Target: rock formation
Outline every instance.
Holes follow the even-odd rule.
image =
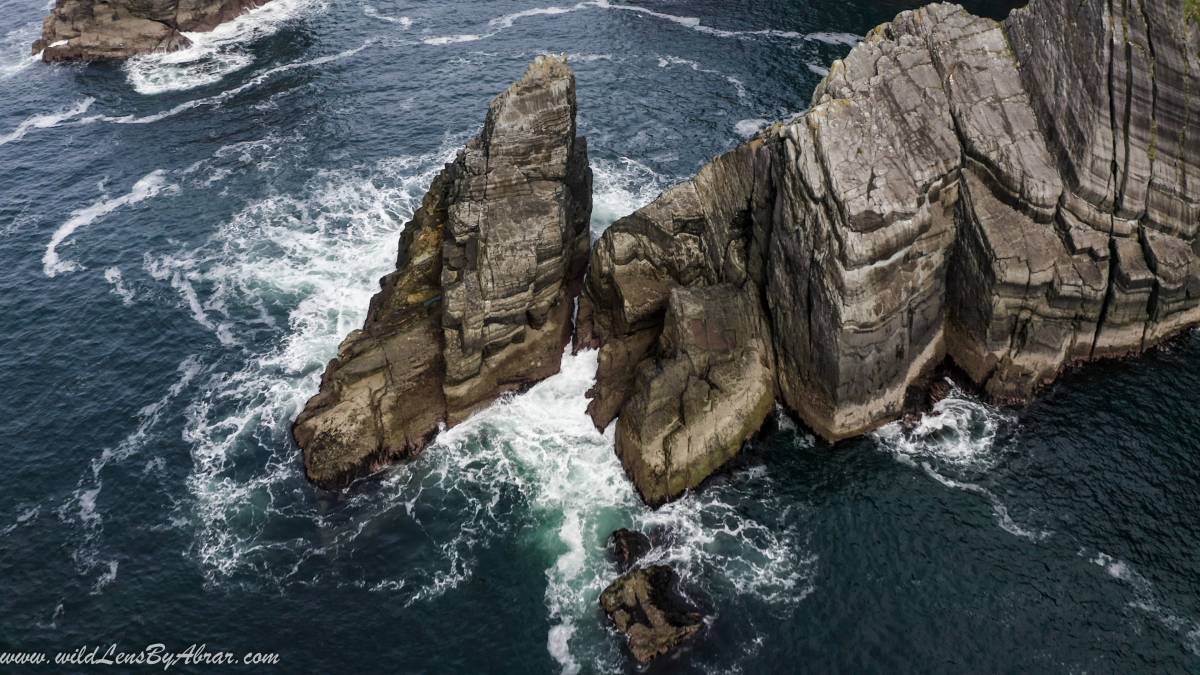
[[[262,4],[267,0],[56,0],[55,5],[44,21],[42,35],[33,45],[33,54],[41,53],[45,62],[80,60],[117,60],[144,53],[159,51],[172,51],[186,47],[191,43],[183,33],[208,31],[251,8]]]
[[[656,504],[694,486],[730,457],[764,420],[776,398],[828,441],[861,434],[896,418],[933,369],[949,358],[996,400],[1024,401],[1072,362],[1143,351],[1200,319],[1200,28],[1185,18],[1184,0],[1108,2],[1033,1],[1001,23],[977,17],[954,5],[936,4],[905,13],[872,31],[818,86],[808,113],[772,127],[704,167],[694,179],[667,190],[655,202],[613,224],[595,244],[580,309],[576,347],[600,347],[599,368],[588,411],[599,429],[616,420],[617,453],[644,498]]]
[[[659,565],[630,571],[612,582],[600,596],[600,604],[616,628],[626,636],[631,653],[638,662],[644,664],[676,648],[697,634],[703,626],[703,616],[686,604],[677,590],[678,578],[675,572],[667,566]]]
[[[615,531],[610,535],[609,544],[614,559],[619,570],[625,572],[631,569],[633,565],[646,555],[652,549],[652,543],[646,534],[622,528]]]
[[[591,177],[585,139],[576,136],[575,76],[562,58],[539,57],[520,80],[492,102],[482,132],[438,175],[401,238],[396,270],[381,280],[381,290],[372,299],[365,326],[347,336],[323,375],[319,393],[309,401],[293,426],[293,435],[303,451],[307,475],[320,486],[340,486],[376,463],[419,453],[442,425],[455,425],[505,392],[518,390],[559,371],[562,352],[572,333],[574,302],[580,288],[590,246]]]

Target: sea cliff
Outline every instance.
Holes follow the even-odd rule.
[[[1200,32],[1185,16],[1183,1],[1118,3],[1035,0],[1002,22],[976,17],[956,5],[932,4],[874,29],[817,87],[807,113],[771,127],[608,229],[594,246],[575,345],[601,349],[590,413],[599,429],[616,420],[616,450],[645,500],[655,504],[679,495],[734,456],[772,408],[761,404],[765,389],[830,442],[861,434],[899,417],[934,369],[950,360],[993,399],[1024,402],[1071,363],[1143,351],[1200,320],[1200,263],[1196,233],[1200,207]],[[710,365],[709,347],[745,365],[724,369]],[[704,310],[688,310],[692,300],[704,288]]]
[[[695,487],[739,452],[779,402],[829,442],[866,433],[910,411],[937,367],[953,363],[989,397],[1004,402],[1026,401],[1072,363],[1144,351],[1200,321],[1200,32],[1181,1],[1120,3],[1035,0],[1000,22],[971,15],[958,5],[934,4],[902,14],[871,31],[820,83],[805,114],[774,124],[610,227],[588,251],[590,184],[584,141],[575,137],[574,78],[565,62],[544,58],[492,105],[483,133],[438,177],[402,240],[397,271],[384,279],[364,330],[350,334],[294,428],[312,479],[337,485],[376,461],[418,452],[442,424],[454,424],[482,405],[557,371],[558,351],[572,332],[572,305],[582,279],[573,345],[601,350],[589,413],[600,430],[615,422],[616,453],[645,501],[657,505]]]

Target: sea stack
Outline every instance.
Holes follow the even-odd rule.
[[[519,81],[491,102],[482,131],[439,173],[401,238],[396,270],[381,279],[381,290],[372,299],[364,327],[347,335],[323,374],[320,389],[296,419],[292,434],[302,449],[308,478],[325,487],[339,487],[378,463],[408,457],[422,450],[441,426],[453,426],[503,393],[522,389],[559,371],[562,352],[572,333],[574,308],[588,257],[592,181],[585,139],[576,135],[575,78],[564,57],[538,56]]]
[[[267,0],[56,0],[54,7],[44,21],[42,35],[33,45],[32,54],[41,53],[44,62],[122,60],[139,54],[177,50],[188,46],[190,42],[183,33],[208,31],[256,6],[264,4]]]
[[[975,16],[956,5],[932,4],[877,27],[817,86],[808,113],[770,127],[608,229],[593,248],[575,345],[601,349],[589,411],[598,429],[616,421],[617,453],[645,501],[656,505],[696,485],[737,452],[778,401],[830,442],[865,433],[897,418],[933,370],[950,359],[994,400],[1024,402],[1071,363],[1143,351],[1200,320],[1200,27],[1185,15],[1184,0],[1078,3],[1067,0],[1034,0],[1001,23]]]

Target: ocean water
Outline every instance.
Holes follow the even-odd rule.
[[[958,390],[910,429],[897,425],[832,448],[780,413],[737,463],[694,494],[654,512],[640,505],[612,452],[612,437],[595,432],[583,411],[597,356],[564,354],[562,373],[446,432],[422,457],[330,494],[309,487],[287,428],[344,334],[361,323],[378,278],[391,267],[398,235],[438,168],[480,127],[486,106],[540,52],[568,53],[578,78],[580,117],[596,178],[594,234],[770,121],[803,111],[820,76],[874,25],[913,5],[905,1],[637,0],[437,2],[277,0],[209,34],[195,35],[192,49],[113,65],[48,67],[28,57],[46,5],[1,0],[0,21],[0,452],[5,474],[0,495],[0,649],[58,651],[114,643],[131,652],[150,644],[280,654],[279,672],[582,673],[633,671],[597,606],[598,592],[617,574],[603,543],[615,527],[641,528],[658,544],[652,556],[679,569],[687,595],[712,614],[701,639],[651,672],[1200,672],[1200,337],[1192,333],[1141,359],[1094,365],[1069,374],[1027,409],[997,409]],[[1007,2],[974,2],[972,10],[1003,17]]]

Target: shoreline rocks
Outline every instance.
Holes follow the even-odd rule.
[[[635,569],[624,574],[613,582],[601,593],[600,604],[616,629],[626,637],[630,651],[636,660],[643,665],[674,650],[695,636],[703,627],[703,615],[688,605],[678,591],[678,575],[668,566],[656,565],[650,567]]]
[[[617,453],[645,501],[654,505],[694,487],[737,452],[743,432],[754,433],[771,406],[758,406],[765,389],[829,442],[863,434],[900,417],[934,370],[949,360],[995,401],[1025,402],[1072,363],[1142,351],[1200,320],[1200,114],[1194,102],[1200,83],[1200,28],[1184,19],[1183,2],[1069,5],[1065,0],[1034,0],[1003,22],[975,17],[956,5],[932,4],[877,27],[817,87],[808,113],[770,127],[608,229],[595,244],[580,309],[576,348],[600,348],[599,366],[588,412],[599,430],[616,420]],[[714,352],[735,363],[749,350],[758,357],[731,383],[705,377]],[[740,333],[733,343],[704,351],[706,322]],[[688,319],[689,331],[680,330],[681,299],[713,293]]]
[[[33,45],[31,54],[41,53],[43,62],[122,60],[139,54],[177,50],[189,46],[190,42],[183,32],[207,32],[268,0],[57,0],[54,7],[44,21],[42,35]]]
[[[538,57],[520,79],[491,103],[482,132],[438,175],[401,237],[396,271],[381,279],[381,290],[372,299],[364,327],[349,334],[323,374],[320,389],[296,419],[292,434],[302,449],[308,478],[325,487],[340,487],[380,463],[418,454],[442,426],[453,426],[504,393],[520,390],[559,371],[562,352],[573,331],[573,311],[590,247],[591,176],[585,139],[576,136],[575,79],[564,58]]]
[[[483,132],[441,173],[402,238],[397,271],[384,278],[364,328],[349,335],[293,429],[310,477],[321,485],[338,486],[373,464],[418,453],[442,425],[454,425],[497,397],[558,372],[560,350],[573,333],[575,349],[600,349],[588,412],[598,430],[615,423],[615,451],[642,498],[652,506],[676,498],[731,461],[779,402],[828,442],[864,434],[911,411],[940,367],[959,368],[984,395],[1001,402],[1025,402],[1071,364],[1143,351],[1200,321],[1200,58],[1200,27],[1184,18],[1184,0],[1073,5],[1066,0],[1034,0],[1002,22],[972,16],[960,6],[936,3],[904,13],[871,31],[817,86],[807,113],[769,127],[609,228],[589,250],[590,177],[584,140],[575,136],[574,78],[563,61],[539,58],[525,78],[492,104]]]

